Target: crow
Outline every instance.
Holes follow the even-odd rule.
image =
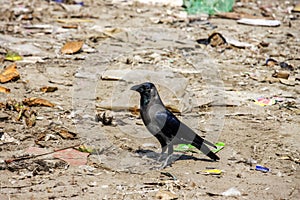
[[[159,159],[160,161],[167,149],[167,157],[161,167],[161,168],[165,168],[169,164],[169,160],[174,150],[172,145],[181,144],[191,144],[194,146],[210,158],[215,161],[219,160],[219,157],[208,148],[207,145],[216,148],[214,144],[202,138],[198,135],[190,128],[179,120],[176,116],[165,107],[162,101],[154,84],[149,82],[146,82],[139,85],[135,85],[129,89],[136,91],[140,94],[140,114],[144,124],[148,130],[160,143],[162,149],[160,158]]]

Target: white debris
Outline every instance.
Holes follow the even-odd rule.
[[[241,196],[241,192],[236,189],[235,187],[232,187],[230,188],[221,194],[224,196]]]
[[[253,19],[243,18],[239,20],[238,19],[237,23],[249,25],[260,26],[264,26],[273,27],[280,26],[281,22],[278,20],[274,20],[258,19]]]

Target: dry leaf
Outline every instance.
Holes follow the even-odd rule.
[[[213,33],[207,38],[203,39],[199,39],[196,41],[200,44],[204,44],[207,45],[209,44],[214,47],[223,45],[227,43],[226,39],[223,36],[223,35],[217,32]]]
[[[62,47],[61,52],[61,53],[66,54],[70,54],[77,53],[82,47],[84,43],[83,41],[72,41],[65,43],[66,44]]]
[[[62,129],[64,130],[61,130],[57,133],[64,139],[74,139],[75,138],[77,134],[73,132],[66,130]]]
[[[10,89],[0,86],[0,92],[5,93],[10,93]]]
[[[271,67],[273,67],[278,64],[278,61],[274,60],[276,59],[268,58],[266,61],[266,66]]]
[[[45,86],[39,89],[41,90],[39,91],[46,92],[44,93],[49,92],[53,92],[57,90],[59,88],[50,86]]]
[[[288,79],[290,75],[291,74],[287,71],[275,71],[272,75],[273,77],[278,78]]]
[[[40,98],[33,97],[31,98],[26,98],[22,101],[25,105],[32,106],[40,106],[53,107],[56,105],[47,100]]]
[[[25,122],[27,126],[27,127],[31,127],[35,126],[36,122],[36,113],[32,111],[31,112],[27,112],[29,113],[24,115],[27,117],[25,118]]]
[[[5,68],[0,74],[0,81],[1,83],[5,83],[10,81],[19,79],[20,77],[20,75],[18,71],[17,72],[17,67],[15,63],[14,63],[10,65]]]

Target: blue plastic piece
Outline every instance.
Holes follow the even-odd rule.
[[[265,173],[270,171],[270,169],[262,166],[256,165],[256,166],[255,170],[265,172]]]

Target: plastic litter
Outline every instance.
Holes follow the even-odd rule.
[[[218,148],[213,150],[211,151],[215,153],[216,153],[223,149],[225,147],[225,143],[221,142],[218,142],[214,145]]]
[[[183,4],[186,8],[187,13],[190,14],[207,14],[212,15],[216,13],[227,12],[231,11],[235,1],[233,0],[184,0]]]
[[[179,152],[187,152],[200,153],[200,152],[197,148],[190,144],[178,144],[174,149],[174,151]],[[216,149],[212,149],[212,152],[216,153],[223,149],[225,145],[225,143],[221,142],[219,142],[214,145],[218,148]]]
[[[197,153],[198,151],[193,145],[189,144],[181,144],[177,145],[174,149],[174,151],[179,152],[193,152]]]
[[[254,102],[255,104],[264,107],[262,106],[272,105],[276,104],[276,100],[272,98],[271,99],[269,98],[260,97],[254,100]]]
[[[203,169],[202,174],[209,175],[221,175],[222,174],[222,170],[218,169],[206,169],[208,170],[204,170]]]
[[[255,170],[265,172],[265,173],[270,171],[270,169],[259,165],[256,165]]]
[[[22,56],[21,57],[19,53],[10,51],[11,52],[8,52],[5,56],[5,60],[12,61],[19,61],[23,59]]]
[[[263,26],[272,27],[276,27],[281,25],[281,22],[278,20],[274,20],[258,19],[251,19],[243,18],[239,20],[238,19],[237,23],[242,24],[256,26]]]

